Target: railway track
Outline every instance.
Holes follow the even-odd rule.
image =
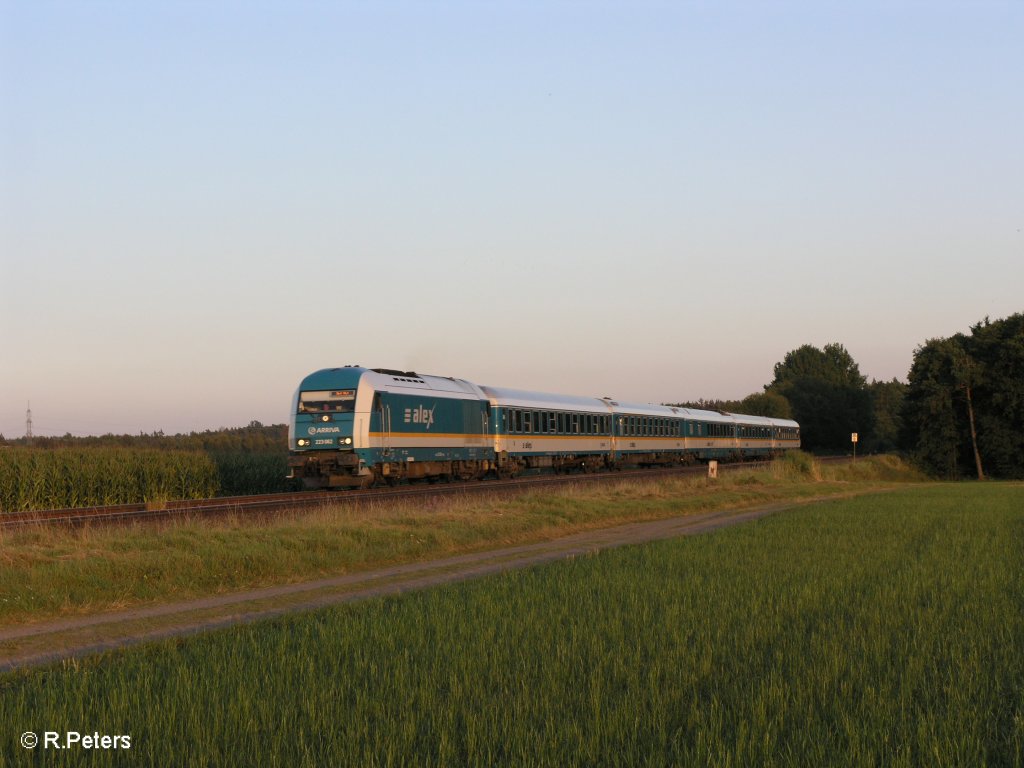
[[[597,483],[631,478],[638,479],[662,477],[668,475],[703,475],[707,470],[703,464],[663,469],[642,469],[586,474],[526,476],[512,480],[497,480],[423,484],[348,491],[311,491],[228,497],[197,500],[184,500],[35,511],[0,513],[0,528],[11,529],[33,525],[75,525],[135,522],[178,518],[238,515],[266,516],[305,510],[323,505],[362,504],[393,500],[482,493],[498,494],[515,493],[537,488],[558,486],[570,483]],[[719,465],[719,472],[725,472],[769,466],[770,462],[744,462]]]

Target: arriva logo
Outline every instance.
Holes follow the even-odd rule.
[[[428,431],[434,422],[434,408],[427,410],[421,405],[414,408],[406,408],[404,412],[404,423],[425,424]]]

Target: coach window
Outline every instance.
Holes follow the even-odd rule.
[[[557,415],[553,412],[548,412],[548,430],[551,434],[557,432]]]

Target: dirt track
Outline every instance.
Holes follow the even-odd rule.
[[[617,547],[705,532],[759,518],[798,505],[795,501],[743,510],[730,510],[624,525],[579,533],[548,541],[383,568],[313,581],[143,608],[65,619],[0,630],[0,671],[39,665],[153,640],[186,635],[340,603],[430,587]]]

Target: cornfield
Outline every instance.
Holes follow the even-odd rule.
[[[0,448],[0,511],[18,511],[210,497],[218,491],[218,472],[214,461],[205,453],[196,451],[114,448],[61,448],[48,450],[18,447]]]
[[[235,450],[231,451],[210,451],[209,454],[216,466],[219,480],[219,494],[226,496],[272,493],[297,490],[295,482],[286,478],[289,470],[286,451],[256,451]]]

